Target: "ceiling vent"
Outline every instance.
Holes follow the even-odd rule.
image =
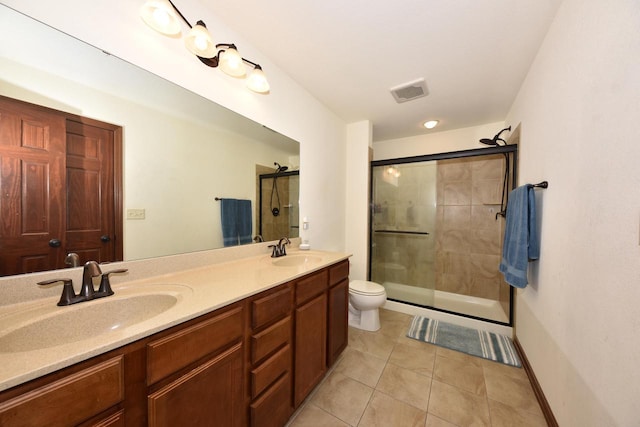
[[[420,78],[411,82],[396,86],[390,89],[392,95],[397,103],[402,103],[428,95],[428,90],[424,78]]]

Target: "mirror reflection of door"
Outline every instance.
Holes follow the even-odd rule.
[[[122,229],[121,206],[122,181],[121,148],[121,131],[119,127],[72,115],[0,96],[0,276],[63,268],[66,253],[77,252],[82,263],[92,259],[101,262],[122,260]]]

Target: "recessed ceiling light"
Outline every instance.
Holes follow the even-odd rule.
[[[430,120],[423,123],[423,126],[428,129],[432,129],[440,122],[437,120]]]

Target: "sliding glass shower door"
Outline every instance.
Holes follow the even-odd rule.
[[[436,213],[436,187],[430,184],[436,182],[436,164],[423,162],[412,164],[375,166],[372,171],[373,210],[371,242],[371,279],[385,286],[389,298],[424,306],[433,306],[435,283],[435,241]]]
[[[513,185],[516,145],[415,158],[372,162],[372,186],[370,279],[385,286],[389,300],[455,313],[505,324],[510,324],[512,292],[498,271],[505,218],[499,215],[505,204],[503,186],[509,191]]]

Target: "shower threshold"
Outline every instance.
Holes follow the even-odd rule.
[[[499,301],[442,291],[391,282],[383,282],[387,295],[388,299],[413,305],[426,308],[431,308],[448,312],[508,325],[509,321],[508,315],[504,311]]]

